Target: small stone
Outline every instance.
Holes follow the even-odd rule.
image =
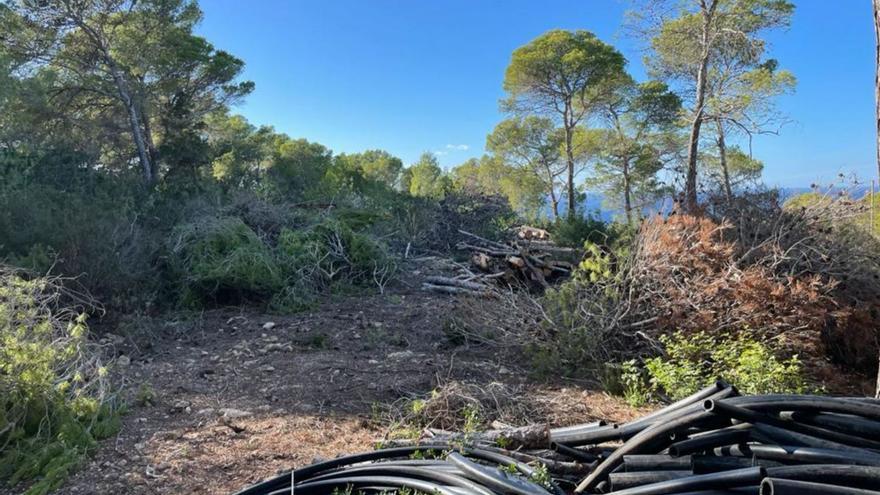
[[[131,359],[126,355],[122,355],[117,358],[116,364],[120,367],[126,367],[130,366],[131,362]]]
[[[388,359],[396,360],[400,360],[412,358],[415,354],[411,351],[400,351],[398,352],[394,352],[387,355]]]
[[[273,329],[276,325],[276,323],[271,321],[268,321],[262,325],[263,330],[269,330]]]
[[[272,366],[267,364],[259,367],[258,370],[262,372],[271,372],[275,371],[275,368]]]
[[[215,409],[211,408],[207,408],[197,411],[196,414],[198,416],[208,416],[215,415],[217,411]]]
[[[248,417],[253,415],[253,412],[230,408],[222,408],[218,411],[224,418],[233,419]]]

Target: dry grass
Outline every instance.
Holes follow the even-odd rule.
[[[246,418],[235,420],[231,427],[218,422],[199,428],[169,431],[154,435],[144,446],[144,452],[151,463],[144,475],[144,481],[163,493],[230,493],[283,471],[309,464],[318,459],[329,459],[341,454],[370,450],[375,442],[376,432],[359,419],[312,416],[280,416],[263,418]]]

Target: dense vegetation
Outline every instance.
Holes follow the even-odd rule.
[[[804,390],[829,378],[829,359],[864,374],[876,370],[880,292],[877,241],[863,202],[816,193],[783,205],[776,193],[758,186],[763,164],[734,144],[781,123],[773,98],[794,88],[794,77],[766,55],[762,32],[788,24],[794,5],[783,0],[684,1],[676,17],[654,16],[648,7],[634,17],[634,30],[645,36],[651,80],[637,81],[628,73],[622,53],[587,31],[551,30],[515,51],[503,80],[505,118],[487,135],[487,154],[445,171],[430,152],[409,166],[382,149],[340,155],[320,144],[253,125],[230,109],[255,86],[239,78],[245,63],[193,33],[202,13],[193,0],[111,0],[42,2],[15,0],[0,4],[0,207],[0,283],[0,480],[42,479],[28,493],[44,493],[56,486],[98,438],[111,432],[118,408],[105,384],[111,372],[88,336],[84,315],[102,316],[110,324],[120,315],[246,305],[281,313],[308,310],[334,294],[386,290],[406,252],[450,252],[460,228],[496,240],[524,221],[549,229],[558,244],[584,249],[585,257],[570,280],[540,295],[510,287],[509,299],[528,303],[474,308],[449,325],[527,354],[535,372],[606,375],[606,384],[638,402],[663,396],[680,397],[720,375],[754,392]],[[583,213],[585,193],[601,192],[618,219],[610,225]],[[643,218],[660,199],[680,199],[678,209]],[[84,302],[82,292],[100,301],[107,314]],[[517,309],[541,307],[542,321]]]

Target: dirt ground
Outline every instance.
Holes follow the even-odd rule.
[[[536,409],[532,421],[557,423],[587,422],[597,418],[624,420],[637,414],[613,397],[585,389],[582,384],[533,382],[512,363],[501,361],[491,349],[456,346],[444,335],[444,325],[456,302],[448,296],[422,292],[416,279],[389,288],[385,294],[336,297],[312,311],[290,316],[277,316],[229,309],[150,321],[137,330],[138,338],[116,338],[125,382],[124,395],[129,406],[119,435],[102,441],[98,451],[57,493],[66,494],[229,494],[282,471],[337,455],[372,449],[386,432],[376,418],[379,408],[405,397],[424,396],[440,383],[459,381],[479,384],[502,383],[522,389],[523,399],[534,398],[544,402],[564,399],[564,412],[549,416]]]

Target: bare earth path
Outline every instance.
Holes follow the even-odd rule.
[[[403,397],[430,392],[439,381],[458,380],[488,384],[495,381],[520,385],[529,394],[564,396],[572,417],[561,422],[587,421],[597,417],[624,419],[634,413],[606,394],[532,383],[510,369],[510,364],[498,362],[490,350],[456,348],[444,337],[443,326],[455,303],[453,299],[400,286],[383,295],[349,296],[324,304],[313,311],[282,317],[220,309],[181,321],[154,325],[149,349],[132,342],[119,346],[131,356],[131,362],[124,370],[129,409],[119,436],[103,441],[96,455],[64,484],[61,494],[226,494],[290,468],[341,454],[372,449],[383,433],[374,420],[374,404],[387,404]],[[535,417],[535,421],[560,422],[559,418]]]

